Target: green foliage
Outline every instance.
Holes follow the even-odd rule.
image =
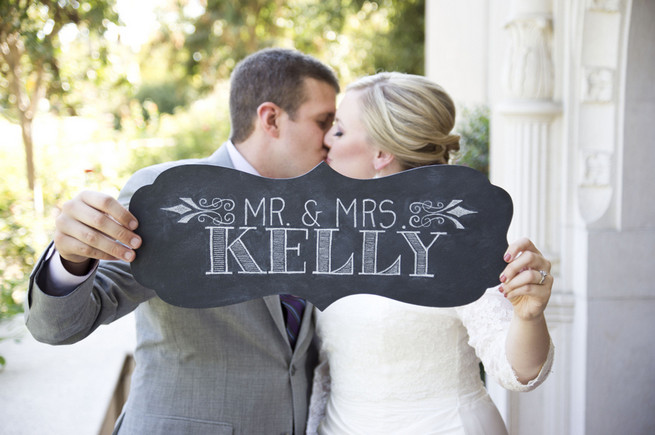
[[[31,235],[28,228],[25,224],[31,211],[26,205],[30,204],[29,198],[22,197],[4,186],[0,192],[0,321],[22,312],[22,291],[26,286],[30,271],[34,265],[35,255],[35,250],[32,246]]]
[[[184,124],[181,128],[174,136],[175,144],[172,155],[172,160],[206,157],[213,153],[227,138],[229,134],[229,124],[225,123],[220,125],[215,122],[208,122],[196,121],[193,119],[186,119]]]
[[[150,47],[167,57],[167,68],[156,67],[175,80],[188,79],[188,83],[200,92],[210,91],[216,83],[227,78],[238,61],[257,50],[271,46],[294,47],[306,53],[313,55],[331,65],[337,72],[343,82],[347,83],[360,76],[383,70],[392,70],[420,74],[424,72],[424,18],[425,0],[381,0],[375,1],[349,0],[312,0],[272,1],[252,0],[237,2],[222,0],[207,0],[205,8],[189,10],[187,2],[178,2],[160,10],[161,16],[178,16],[177,20],[162,20],[162,26],[157,38],[153,39]],[[145,62],[144,69],[150,68]]]
[[[167,161],[206,157],[213,153],[229,136],[230,127],[229,118],[226,102],[228,97],[226,88],[217,88],[220,92],[195,103],[188,108],[178,108],[173,115],[157,113],[157,105],[145,105],[150,109],[148,115],[151,125],[156,122],[157,134],[160,141],[154,146],[145,146],[132,148],[129,162],[125,167],[124,175],[128,176],[135,171],[143,167]]]
[[[14,164],[22,158],[21,147],[0,146],[0,172],[2,176],[0,187],[0,322],[22,312],[30,273],[34,266],[38,256],[46,247],[51,237],[54,225],[54,217],[60,207],[62,202],[73,197],[76,193],[85,188],[116,194],[122,182],[118,175],[105,176],[104,173],[113,174],[113,169],[98,163],[92,163],[90,156],[102,153],[103,144],[100,142],[89,149],[88,144],[67,144],[66,152],[61,152],[61,147],[44,147],[40,150],[38,162],[43,169],[41,184],[43,188],[43,211],[34,211],[31,193],[23,181],[25,166]],[[71,171],[71,164],[79,165],[79,160],[90,162],[90,166]],[[125,161],[121,156],[116,156],[117,161]],[[75,155],[75,159],[71,159],[71,155]]]
[[[186,1],[172,2],[158,8],[160,28],[143,50],[140,62],[141,82],[134,97],[142,104],[142,116],[144,124],[150,124],[150,110],[145,105],[155,103],[159,114],[172,114],[224,83],[239,60],[260,49],[273,46],[292,47],[313,55],[332,66],[342,82],[346,84],[361,76],[384,70],[391,70],[422,74],[424,69],[424,18],[425,0],[381,0],[377,1],[349,0],[301,0],[264,2],[260,0],[233,2],[225,0],[208,0],[204,7]],[[115,108],[117,129],[124,129],[126,113],[130,117],[135,113],[129,102],[124,101]],[[174,140],[184,149],[191,150],[201,148],[180,137]],[[137,156],[148,162],[158,160],[153,150],[146,150]],[[204,134],[191,128],[188,133],[199,141]],[[171,156],[169,150],[161,149],[161,160]],[[141,133],[148,129],[146,125],[140,129]],[[181,154],[195,155],[194,151]]]
[[[455,163],[473,168],[489,176],[489,145],[490,141],[489,132],[489,108],[485,106],[481,106],[462,110],[456,129],[457,133],[461,136],[460,143],[460,150],[455,158]]]
[[[39,96],[42,86],[52,106],[59,102],[66,107],[66,97],[72,93],[75,80],[90,76],[102,80],[99,76],[102,66],[107,64],[107,56],[106,39],[97,37],[105,33],[110,25],[118,22],[118,16],[114,9],[114,0],[40,0],[36,2],[27,0],[3,0],[0,4],[0,44],[3,48],[0,52],[0,70],[6,78],[0,79],[0,105],[5,108],[5,116],[15,115],[15,109],[19,107],[18,102],[24,102]],[[60,31],[69,25],[76,27],[79,32],[91,36],[87,41],[88,54],[80,59],[87,63],[87,68],[73,72],[61,63],[62,49]]]
[[[12,183],[15,174],[9,165],[16,160],[11,160],[2,155],[0,169],[7,184],[0,185],[0,324],[4,323],[14,316],[23,312],[23,301],[25,297],[29,274],[35,263],[36,257],[36,239],[39,235],[31,231],[38,227],[42,220],[34,216],[34,211],[31,205],[30,194],[26,186],[22,188],[16,188],[16,184]],[[6,363],[5,358],[0,354],[0,370]],[[0,341],[12,337],[0,335]],[[23,186],[24,182],[17,185]]]
[[[145,83],[140,86],[135,97],[142,105],[147,101],[151,101],[155,103],[159,113],[164,113],[173,114],[176,108],[186,106],[192,98],[191,97],[187,84],[179,81],[165,81],[154,83]]]
[[[226,140],[229,133],[224,126],[199,122],[195,122],[191,119],[170,119],[176,123],[181,121],[180,129],[168,140],[160,140],[160,145],[137,147],[131,150],[131,158],[124,168],[121,168],[121,173],[127,176],[141,168],[164,162],[184,159],[203,158],[210,155]]]
[[[377,10],[384,13],[388,23],[384,30],[378,29],[377,34],[371,35],[370,39],[372,43],[371,49],[363,63],[368,66],[364,72],[370,74],[380,71],[398,71],[422,75],[424,71],[425,9],[425,0],[411,0],[401,1],[383,0],[378,2]]]

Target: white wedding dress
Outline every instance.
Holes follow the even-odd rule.
[[[468,305],[454,308],[434,308],[412,305],[377,296],[359,294],[340,299],[321,312],[315,309],[318,335],[321,341],[321,363],[316,369],[308,422],[308,434],[507,434],[506,428],[498,411],[488,395],[480,378],[479,361],[483,362],[487,375],[493,377],[505,388],[516,391],[529,391],[543,382],[551,369],[554,351],[551,342],[547,360],[537,378],[525,385],[518,382],[505,354],[505,341],[512,314],[511,304],[495,288],[487,290],[480,299]]]

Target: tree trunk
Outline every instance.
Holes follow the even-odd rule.
[[[36,173],[34,161],[32,131],[32,119],[24,116],[20,116],[20,123],[25,153],[28,187],[33,193],[35,188]]]
[[[22,85],[23,79],[21,71],[21,58],[24,53],[18,36],[10,35],[6,41],[8,50],[2,54],[9,67],[10,89],[16,100],[25,153],[28,186],[33,195],[36,193],[40,196],[40,192],[35,192],[36,181],[37,175],[34,160],[34,152],[32,130],[33,119],[36,112],[39,99],[40,99],[43,86],[43,64],[39,62],[34,66],[35,82],[32,92],[31,99],[27,94],[27,90],[24,90]],[[41,199],[34,197],[35,204],[39,203]]]

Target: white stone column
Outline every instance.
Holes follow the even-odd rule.
[[[561,211],[561,203],[555,175],[558,169],[554,160],[560,140],[553,137],[553,126],[562,116],[561,105],[553,99],[556,79],[552,53],[553,35],[553,20],[550,0],[513,0],[509,18],[504,27],[508,42],[502,79],[504,97],[493,107],[492,122],[491,173],[492,182],[507,190],[514,202],[514,216],[508,235],[510,242],[521,236],[528,236],[553,264],[553,272],[558,283],[560,249],[556,222]],[[512,434],[539,434],[568,433],[568,401],[561,399],[569,397],[569,379],[566,368],[570,352],[571,326],[573,319],[574,299],[569,292],[562,292],[556,285],[546,315],[556,349],[556,358],[553,373],[543,386],[530,393],[510,393],[491,383],[488,387]]]
[[[551,127],[553,120],[561,115],[561,108],[553,99],[555,77],[551,51],[552,37],[552,17],[548,7],[550,2],[542,0],[516,1],[512,3],[511,16],[504,28],[510,42],[504,65],[503,78],[504,99],[494,107],[495,126],[502,129],[502,143],[495,143],[492,159],[492,177],[497,181],[511,194],[515,204],[515,213],[509,235],[510,239],[522,236],[529,236],[539,248],[554,251],[548,244],[546,224],[546,209],[549,204],[549,148],[551,141]]]
[[[555,250],[548,236],[546,222],[552,202],[551,195],[549,149],[552,141],[551,134],[551,126],[554,120],[561,115],[561,108],[551,100],[529,100],[506,100],[495,106],[494,110],[496,125],[503,127],[502,162],[493,163],[495,169],[502,168],[502,175],[494,171],[492,175],[499,184],[511,194],[514,204],[514,214],[508,237],[510,241],[523,236],[528,236],[539,249],[550,255],[554,254]]]

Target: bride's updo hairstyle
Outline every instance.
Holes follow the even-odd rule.
[[[374,75],[361,78],[348,86],[346,90],[359,91],[363,122],[367,130],[370,141],[380,148],[392,154],[405,169],[434,164],[448,164],[451,152],[459,150],[459,136],[451,133],[455,123],[455,106],[449,95],[438,85],[422,76],[393,72],[383,72]]]

